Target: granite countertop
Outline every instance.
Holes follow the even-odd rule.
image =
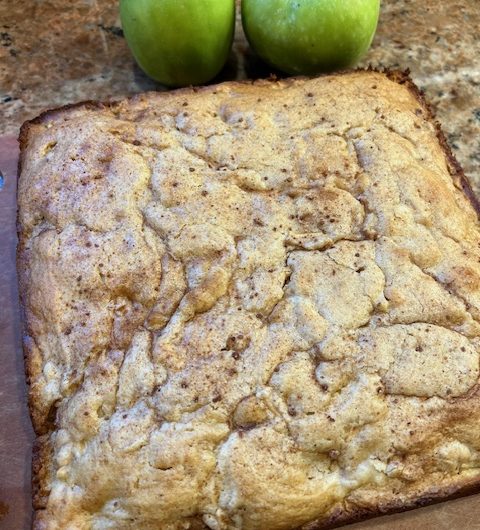
[[[147,78],[134,63],[126,44],[119,22],[117,0],[61,0],[3,0],[0,4],[0,134],[16,134],[21,123],[46,109],[86,99],[105,99],[163,87]],[[480,15],[480,0],[383,0],[378,31],[371,49],[361,65],[409,69],[414,80],[425,92],[442,124],[450,144],[476,191],[480,193]],[[219,80],[268,75],[269,69],[252,56],[241,30],[238,23],[233,53]]]

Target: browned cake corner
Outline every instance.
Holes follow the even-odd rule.
[[[480,481],[480,412],[478,391],[480,328],[480,228],[475,209],[479,206],[422,96],[405,74],[361,71],[319,78],[224,84],[205,88],[146,94],[111,104],[86,103],[46,113],[21,128],[18,270],[25,321],[25,350],[32,418],[38,438],[34,455],[35,530],[211,529],[278,530],[325,528],[372,515],[410,508],[477,488]]]

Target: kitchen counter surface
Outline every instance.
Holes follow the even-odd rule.
[[[134,63],[122,34],[116,0],[71,0],[3,0],[0,4],[0,134],[16,134],[21,123],[46,109],[86,99],[103,99],[123,96],[143,91],[163,88],[146,77]],[[480,193],[480,0],[383,0],[379,26],[372,48],[361,65],[409,69],[415,82],[426,91],[427,99],[432,102],[450,143],[476,190]],[[253,58],[241,30],[238,23],[234,51],[219,80],[267,75],[270,69]]]

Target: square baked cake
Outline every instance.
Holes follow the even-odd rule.
[[[35,530],[313,530],[384,512],[406,509],[474,489],[480,482],[480,400],[479,389],[480,315],[480,229],[475,198],[424,101],[409,79],[400,73],[356,72],[310,79],[266,80],[139,95],[123,101],[103,104],[90,102],[48,112],[23,126],[21,133],[21,169],[18,191],[18,269],[25,324],[24,343],[32,419],[37,436],[33,457]]]

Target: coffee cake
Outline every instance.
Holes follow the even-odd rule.
[[[182,529],[311,530],[393,510],[401,510],[472,489],[480,483],[480,398],[478,389],[480,330],[480,228],[472,193],[421,96],[404,74],[361,71],[312,79],[271,80],[147,94],[115,103],[87,103],[47,112],[21,128],[18,270],[25,321],[24,345],[33,424],[38,437],[34,453],[35,530],[178,530]]]

